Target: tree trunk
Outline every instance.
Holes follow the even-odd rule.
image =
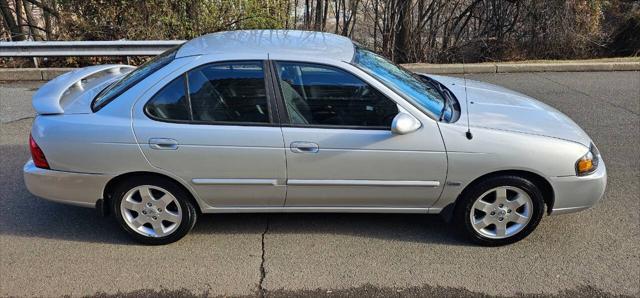
[[[45,40],[52,40],[52,26],[51,17],[49,13],[48,12],[44,12],[45,36]]]
[[[304,0],[304,28],[308,30],[309,30],[309,27],[311,27],[311,3],[309,3],[309,0]]]
[[[314,20],[314,27],[313,25],[314,30],[318,31],[321,30],[323,10],[322,0],[316,0],[316,4]]]
[[[23,2],[26,19],[27,23],[27,27],[29,34],[32,38],[34,40],[42,40],[42,39],[38,33],[37,35],[37,25],[34,19],[33,20],[32,7],[32,3]]]
[[[298,19],[297,10],[298,4],[298,0],[295,0],[294,3],[294,16],[293,25],[293,29],[297,29],[297,23]]]
[[[324,6],[323,13],[321,30],[324,31],[326,27],[326,25],[328,14],[328,10],[329,0],[324,0]]]
[[[349,31],[347,36],[351,38],[353,38],[352,37],[357,20],[357,16],[359,1],[361,0],[352,0],[353,5],[351,8],[352,14],[350,18],[351,22],[351,28]]]
[[[373,45],[372,50],[375,51],[378,49],[376,47],[377,43],[377,30],[379,17],[378,14],[379,5],[378,1],[380,0],[374,0],[374,19],[373,24],[374,22],[373,31]]]
[[[7,0],[0,0],[0,10],[2,14],[4,21],[10,32],[10,37],[12,41],[17,41],[24,40],[24,36],[21,31],[19,25],[18,25]]]
[[[394,59],[396,63],[405,63],[409,62],[410,58],[411,38],[410,34],[411,24],[411,0],[398,0],[397,5],[399,12],[398,16],[399,20],[399,27],[396,33],[395,40],[395,44]]]
[[[23,1],[21,0],[15,0],[15,8],[16,20],[18,25],[19,39],[16,38],[16,40],[26,40],[27,38],[27,34],[25,33],[26,25],[25,21],[22,15],[23,7]]]
[[[334,6],[335,12],[335,34],[338,34],[339,30],[340,16],[340,0],[334,0],[335,8]]]

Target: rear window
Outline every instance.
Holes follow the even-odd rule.
[[[176,53],[179,48],[179,45],[153,58],[126,75],[118,81],[110,85],[99,93],[94,100],[92,104],[92,110],[95,112],[99,110],[127,90],[150,75],[173,61]]]

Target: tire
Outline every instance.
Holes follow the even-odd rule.
[[[151,245],[160,245],[172,243],[181,239],[194,227],[197,217],[197,212],[194,205],[190,199],[190,194],[174,182],[167,179],[156,177],[136,177],[124,181],[115,187],[112,199],[112,210],[119,225],[135,240],[141,243]]]
[[[514,243],[523,239],[533,232],[539,223],[544,213],[544,202],[542,194],[535,184],[528,180],[518,176],[507,175],[490,177],[475,184],[463,192],[456,206],[454,219],[462,234],[473,242],[485,246],[500,246]]]

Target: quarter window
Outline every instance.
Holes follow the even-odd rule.
[[[277,62],[277,69],[281,90],[288,115],[292,124],[370,127],[388,128],[398,111],[396,104],[374,88],[348,72],[330,66],[291,62]]]
[[[232,63],[218,63],[201,66],[188,72],[167,85],[148,102],[146,110],[149,115],[160,120],[179,121],[187,120],[197,123],[270,123],[268,100],[266,93],[264,73],[261,62],[234,62]]]
[[[185,91],[184,75],[182,75],[165,86],[150,100],[146,107],[147,113],[153,117],[166,120],[172,120],[185,121],[191,119],[188,100]]]

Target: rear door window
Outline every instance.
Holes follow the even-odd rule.
[[[208,64],[189,71],[173,81],[166,86],[150,99],[145,108],[148,115],[157,120],[199,123],[259,124],[271,122],[270,108],[266,90],[263,62],[259,61],[228,62]]]
[[[270,118],[262,62],[235,62],[206,65],[188,72],[188,85],[194,121],[213,122],[268,123]]]

